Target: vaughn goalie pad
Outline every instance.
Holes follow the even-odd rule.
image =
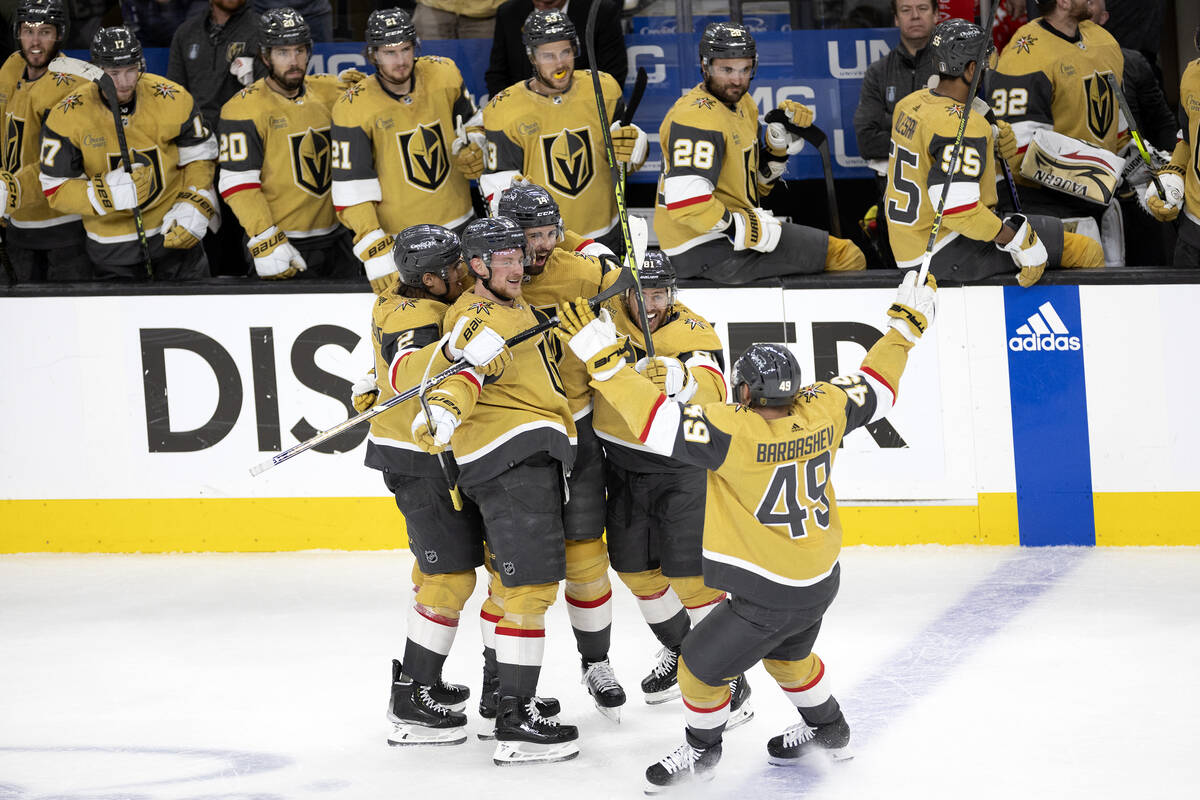
[[[1108,205],[1120,180],[1125,159],[1106,150],[1046,129],[1039,129],[1034,134],[1021,164],[1020,174],[1030,180],[1061,192],[1102,205]]]

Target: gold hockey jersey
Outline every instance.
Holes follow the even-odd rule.
[[[659,137],[663,155],[663,170],[658,183],[654,221],[654,228],[662,250],[669,255],[676,255],[704,242],[724,237],[726,209],[752,208],[760,205],[757,183],[759,123],[757,105],[747,92],[732,109],[710,94],[702,82],[674,103],[660,126]]]
[[[1121,85],[1124,59],[1117,41],[1103,28],[1087,20],[1079,23],[1077,36],[1070,40],[1040,18],[1020,27],[1001,53],[996,69],[986,73],[987,89],[985,96],[991,103],[997,117],[1010,123],[1022,152],[1038,128],[1048,128],[1114,152],[1118,150],[1118,125],[1120,116],[1117,98],[1104,76],[1111,73]]]
[[[3,129],[0,133],[0,167],[13,174],[19,188],[17,207],[10,216],[8,242],[18,246],[45,246],[47,241],[53,241],[57,247],[83,242],[83,231],[79,214],[65,214],[52,210],[42,191],[40,180],[40,141],[42,125],[51,108],[66,95],[78,90],[84,84],[80,78],[64,73],[48,71],[35,81],[25,79],[26,62],[18,51],[12,54],[0,69],[0,106],[3,118]]]
[[[331,177],[331,108],[340,95],[337,78],[330,75],[306,76],[302,93],[293,99],[272,90],[262,78],[237,93],[222,108],[218,128],[220,156],[219,191],[234,210],[248,234],[254,236],[275,224],[291,238],[326,235],[338,227],[330,195]]]
[[[698,405],[725,402],[727,394],[722,343],[710,324],[677,300],[666,318],[652,334],[656,355],[679,358],[698,383],[696,392],[688,402]],[[619,467],[632,472],[673,472],[695,468],[652,451],[641,443],[638,431],[633,431],[610,401],[602,395],[597,395],[593,423],[597,436],[603,440],[607,458]],[[622,295],[607,304],[619,333],[628,337],[638,360],[645,356],[644,337],[637,320],[630,315]]]
[[[895,106],[885,196],[885,210],[892,250],[898,266],[904,268],[919,266],[926,248],[944,183],[953,159],[954,146],[963,112],[963,105],[930,89],[922,89],[907,96]],[[982,240],[993,239],[1004,224],[991,209],[997,204],[995,155],[991,125],[973,108],[968,118],[958,167],[951,181],[934,250],[935,253],[960,235]]]
[[[441,387],[452,395],[462,411],[462,420],[451,441],[460,471],[460,483],[465,486],[476,485],[506,471],[509,466],[539,452],[547,453],[569,468],[573,464],[576,430],[548,338],[554,334],[541,334],[511,348],[512,360],[497,378],[489,378],[483,387],[464,372],[447,379]],[[477,320],[507,339],[538,324],[531,308],[520,299],[511,308],[483,298],[472,292],[465,292],[451,307],[444,320],[445,329],[452,330],[460,316]]]
[[[607,381],[593,381],[593,388],[618,410],[631,430],[642,431],[638,438],[652,450],[709,470],[703,541],[703,573],[705,585],[728,591],[762,605],[782,608],[811,605],[813,591],[835,573],[843,535],[831,475],[840,442],[847,432],[884,416],[895,401],[895,390],[912,345],[891,329],[870,349],[859,371],[801,389],[787,416],[769,420],[748,408],[718,402],[683,406],[667,401],[652,383],[628,367]]]
[[[88,199],[86,190],[89,179],[120,167],[122,162],[113,117],[96,84],[85,84],[56,103],[43,125],[40,182],[52,209],[64,213],[81,214],[88,238],[95,247],[88,248],[94,260],[109,263],[139,263],[141,258],[132,210],[115,211],[99,217]],[[137,83],[133,111],[122,118],[130,157],[153,170],[152,194],[140,205],[148,238],[160,234],[161,221],[183,187],[183,170],[192,162],[215,161],[218,155],[217,141],[205,125],[193,97],[176,82],[145,72]],[[211,169],[204,172],[211,180]]]
[[[365,203],[375,204],[372,222],[363,223],[358,216],[342,218],[355,230],[356,238],[369,231],[375,217],[385,233],[394,234],[416,223],[432,223],[455,229],[473,216],[468,181],[455,167],[449,150],[455,138],[455,119],[461,117],[464,123],[475,114],[474,104],[453,61],[437,56],[421,56],[414,65],[412,92],[398,97],[385,90],[374,75],[348,87],[334,104],[332,114],[332,199],[337,212]]]
[[[1182,130],[1182,140],[1177,144],[1171,162],[1183,168],[1185,177],[1185,196],[1184,213],[1194,223],[1200,226],[1200,59],[1192,61],[1186,68],[1181,79],[1180,92],[1180,109],[1186,120]]]
[[[491,175],[519,174],[547,190],[558,203],[565,226],[587,238],[597,238],[612,230],[618,219],[616,201],[589,70],[574,70],[571,88],[565,93],[547,97],[533,91],[522,81],[494,95],[483,109],[483,122],[487,139],[485,173],[480,179],[480,187],[486,198],[493,193]],[[608,117],[612,121],[623,107],[620,87],[610,75],[601,72],[600,81]]]

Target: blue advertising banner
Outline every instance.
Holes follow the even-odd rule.
[[[1079,286],[1005,286],[1004,300],[1020,543],[1024,545],[1095,545],[1095,531],[1090,448],[1079,293]]]
[[[747,20],[758,45],[759,67],[750,91],[763,115],[784,99],[795,99],[815,107],[815,124],[827,132],[836,176],[842,178],[868,178],[874,174],[859,157],[852,123],[863,75],[868,65],[888,52],[899,41],[896,29],[787,30],[787,15],[761,15]],[[674,101],[701,80],[698,58],[698,34],[675,34],[672,18],[635,18],[634,31],[647,31],[625,36],[630,67],[626,87],[627,96],[639,66],[648,72],[648,86],[634,121],[651,136],[651,148],[645,167],[630,177],[632,182],[655,183],[662,166],[657,140],[659,125]],[[491,48],[479,40],[430,40],[422,43],[422,53],[446,56],[458,64],[469,89],[481,103],[488,97],[483,81]],[[335,72],[354,66],[369,72],[362,43],[345,42],[316,44],[309,72]],[[787,179],[821,178],[824,173],[816,150],[808,145],[788,163]],[[163,48],[146,49],[148,70],[165,76],[169,52]],[[702,31],[708,17],[696,19],[696,31]],[[78,50],[71,55],[87,59],[87,53]]]

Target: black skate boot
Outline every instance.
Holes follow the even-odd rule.
[[[731,730],[746,723],[754,716],[754,712],[749,703],[751,689],[743,672],[730,683],[731,698],[730,705],[730,715],[726,725],[726,731]]]
[[[429,686],[429,691],[434,700],[456,712],[462,712],[470,695],[469,687],[447,683],[439,677],[438,682]],[[397,687],[407,684],[408,679],[404,677],[402,665],[399,660],[392,659],[392,676],[393,688],[391,705],[389,707],[389,719],[394,722],[394,708],[396,703],[398,691],[408,691]]]
[[[648,675],[642,680],[641,685],[646,703],[651,705],[665,703],[680,696],[680,691],[678,687],[678,660],[680,652],[678,648],[663,647],[658,653],[657,662]]]
[[[497,710],[499,702],[499,677],[485,669],[479,704],[479,715],[486,720],[494,720],[497,716]],[[547,718],[556,717],[561,711],[560,702],[555,698],[550,697],[544,698],[534,698],[540,716]],[[479,739],[485,741],[495,739],[494,729],[488,729],[477,733]]]
[[[576,757],[580,751],[574,743],[578,736],[577,727],[569,725],[561,725],[554,720],[542,716],[533,697],[502,697],[499,702],[496,720],[496,734],[497,744],[493,759],[495,764],[501,766],[530,763],[548,763],[568,760]]]
[[[614,722],[620,723],[620,709],[626,702],[625,692],[617,680],[609,660],[606,658],[600,661],[591,662],[583,661],[581,683],[585,684],[596,705],[597,710]]]
[[[690,783],[711,781],[714,776],[713,771],[721,757],[722,748],[720,743],[701,749],[693,747],[691,743],[687,742],[658,762],[647,768],[646,774],[645,794],[651,795],[661,793]]]
[[[811,727],[803,721],[786,729],[783,734],[773,737],[768,742],[769,763],[784,766],[793,766],[810,754],[824,752],[834,761],[848,760],[853,758],[853,753],[849,750],[850,730],[843,714],[839,713],[838,718],[832,722]]]
[[[430,686],[410,681],[392,685],[394,701],[391,716],[394,720],[394,729],[387,742],[394,746],[421,745],[448,745],[461,744],[467,740],[465,714],[453,711],[436,701],[432,695]],[[402,687],[397,693],[396,686]]]

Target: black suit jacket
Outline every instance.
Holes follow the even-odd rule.
[[[508,0],[497,9],[494,37],[485,81],[489,94],[494,95],[501,90],[533,76],[533,69],[522,42],[521,28],[533,8],[531,0]],[[576,61],[576,69],[589,69],[586,39],[586,24],[589,9],[593,1],[602,3],[597,18],[596,44],[598,69],[610,74],[620,84],[624,83],[628,70],[626,50],[621,24],[620,5],[615,0],[570,0],[566,13],[575,25],[580,43],[580,51]]]

